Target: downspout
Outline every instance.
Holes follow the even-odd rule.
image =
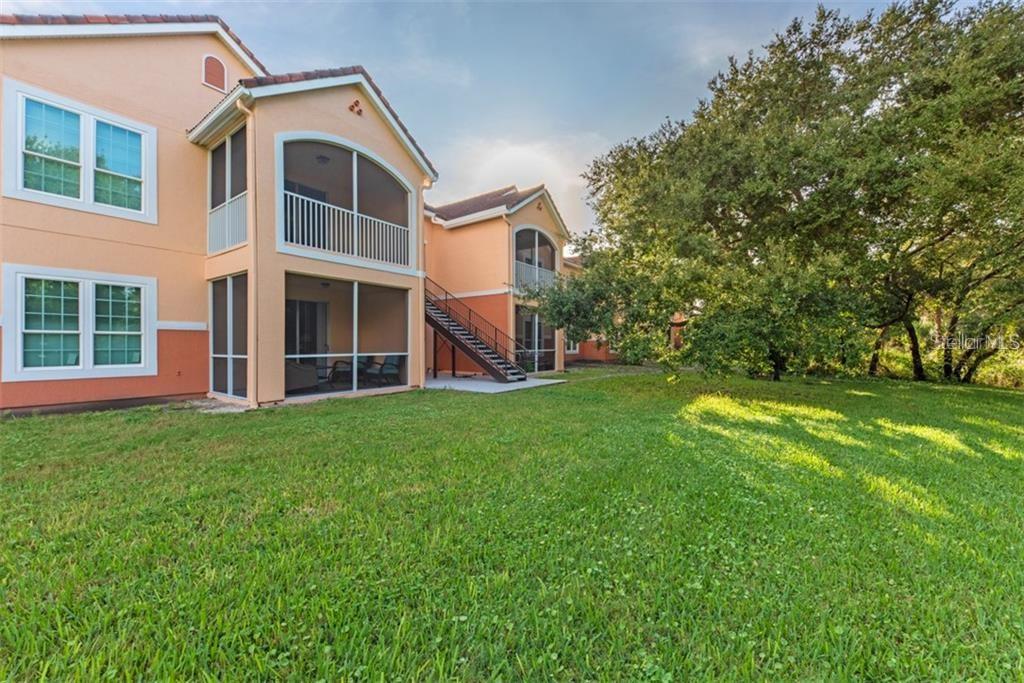
[[[259,407],[258,389],[259,379],[259,306],[258,301],[259,291],[257,274],[258,256],[256,193],[258,186],[256,156],[256,133],[254,113],[239,98],[235,103],[236,108],[246,116],[247,140],[247,172],[251,180],[251,192],[248,199],[251,209],[251,224],[250,241],[251,261],[249,271],[250,282],[252,289],[252,304],[249,314],[252,321],[252,353],[247,349],[247,364],[254,362],[252,375],[250,404]]]

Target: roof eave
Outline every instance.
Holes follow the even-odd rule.
[[[206,145],[214,141],[239,118],[245,115],[238,108],[236,103],[241,100],[251,100],[248,90],[239,85],[231,91],[187,133],[187,139],[195,144]]]
[[[220,23],[212,21],[188,23],[156,23],[146,24],[124,23],[64,24],[0,24],[0,38],[7,39],[30,38],[58,38],[124,36],[168,35],[181,35],[213,33],[245,64],[255,73],[265,76],[269,73],[261,63],[246,52],[228,33]]]
[[[441,225],[446,229],[451,229],[495,218],[503,217],[509,213],[508,209],[502,205],[498,207],[477,212],[449,220],[439,219]]]

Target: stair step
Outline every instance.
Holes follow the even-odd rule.
[[[432,325],[445,333],[450,339],[463,345],[466,351],[472,358],[485,367],[490,367],[492,374],[498,375],[505,381],[522,381],[527,379],[526,375],[514,362],[510,361],[495,349],[457,321],[437,305],[428,299],[426,303],[426,311]]]

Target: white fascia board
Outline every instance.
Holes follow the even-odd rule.
[[[533,194],[523,200],[508,210],[509,213],[513,213],[524,207],[530,203],[535,199],[546,193],[546,189],[542,188]]]
[[[539,197],[543,197],[548,204],[550,211],[562,233],[562,236],[567,239],[571,239],[571,236],[560,215],[551,197],[546,188],[542,188],[507,211],[510,215],[525,207]]]
[[[502,217],[510,213],[503,205],[499,207],[482,211],[472,214],[454,219],[448,220],[439,219],[442,226],[446,229],[450,229],[494,218]]]
[[[0,38],[7,39],[27,38],[133,36],[199,34],[214,34],[245,64],[255,73],[261,75],[268,75],[267,71],[256,63],[226,31],[216,22],[196,23],[111,24],[66,24],[62,25],[40,24],[7,24],[0,26]]]
[[[189,141],[198,144],[205,144],[214,138],[220,129],[229,126],[235,119],[243,116],[236,106],[236,102],[249,93],[246,89],[239,85],[226,95],[216,107],[205,115],[196,126],[189,130],[187,137]]]
[[[407,151],[416,161],[421,170],[435,183],[439,176],[433,170],[391,113],[362,74],[351,74],[353,75],[324,78],[261,86],[250,88],[247,92],[253,99],[349,85],[357,85],[373,103],[378,112],[388,123]]]

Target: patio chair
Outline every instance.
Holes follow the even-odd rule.
[[[401,383],[401,365],[402,357],[398,355],[386,355],[383,362],[375,362],[366,367],[364,374],[368,381],[376,382],[377,386],[382,386]]]
[[[339,359],[334,362],[330,371],[328,378],[328,383],[334,388],[338,385],[347,385],[350,389],[352,386],[352,369],[353,371],[352,359]],[[365,358],[359,358],[356,363],[357,372],[360,378],[362,377],[368,363]]]

